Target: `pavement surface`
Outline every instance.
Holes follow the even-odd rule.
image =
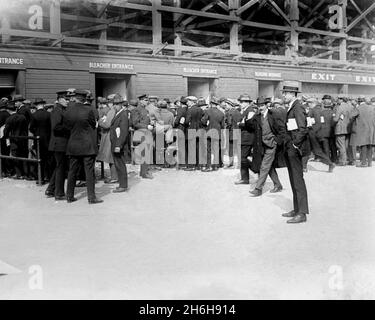
[[[105,203],[88,206],[85,188],[77,189],[79,201],[71,204],[44,198],[45,187],[38,187],[33,182],[4,179],[0,182],[0,298],[5,299],[273,299],[375,299],[375,199],[374,194],[375,168],[337,167],[333,173],[327,173],[327,167],[320,163],[309,162],[309,172],[305,175],[311,213],[306,224],[289,225],[280,214],[292,208],[292,195],[286,169],[277,170],[285,189],[279,194],[269,194],[273,184],[268,180],[261,198],[249,198],[249,186],[236,186],[232,183],[238,178],[238,170],[222,170],[208,173],[179,171],[168,169],[154,173],[154,180],[142,180],[133,174],[130,179],[130,191],[124,194],[111,194],[113,186],[97,183],[97,194]]]

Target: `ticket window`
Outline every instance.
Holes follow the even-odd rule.
[[[280,95],[279,89],[280,87],[280,82],[276,81],[259,81],[258,84],[258,96],[267,98],[268,97],[279,97]]]
[[[215,79],[203,78],[188,78],[188,96],[195,96],[199,98],[202,97],[207,101],[209,101],[210,96],[214,96],[215,94]]]
[[[111,94],[115,94],[116,93],[121,95],[124,99],[128,99],[128,91],[130,76],[126,75],[110,74],[99,74],[101,75],[96,74],[95,81],[95,92],[97,97],[99,96],[106,97]]]
[[[15,86],[16,88],[15,82],[17,74],[13,72],[1,71],[0,72],[0,98],[2,97],[6,97],[11,96],[15,94]]]

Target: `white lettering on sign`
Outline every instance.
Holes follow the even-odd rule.
[[[132,70],[134,69],[134,65],[129,64],[115,63],[111,63],[93,62],[89,62],[89,68],[102,69],[122,70]]]
[[[329,22],[328,24],[330,29],[333,30],[342,29],[343,27],[344,16],[343,15],[343,9],[341,6],[337,5],[334,5],[329,7],[329,13],[333,15],[330,17]]]
[[[217,74],[217,70],[215,69],[197,68],[188,68],[184,67],[183,70],[183,72],[188,73],[193,73],[210,74]]]
[[[311,78],[313,80],[331,81],[334,81],[336,77],[336,75],[335,74],[319,73],[312,73]]]
[[[375,76],[355,76],[355,80],[356,82],[367,83],[375,83]]]
[[[265,72],[255,72],[255,76],[258,77],[275,78],[281,78],[281,73]]]
[[[33,15],[29,18],[28,25],[31,30],[42,30],[43,28],[43,8],[38,5],[33,5],[29,7],[28,13]]]
[[[24,60],[21,58],[8,58],[8,57],[6,58],[0,57],[0,64],[15,65],[22,65],[24,64]]]

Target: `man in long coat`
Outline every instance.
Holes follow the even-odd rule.
[[[373,107],[367,104],[364,97],[360,97],[358,100],[359,105],[354,114],[355,124],[355,145],[360,147],[360,163],[357,167],[367,167],[372,165],[372,150],[375,143],[373,140],[375,132],[374,123],[374,115],[375,111]]]
[[[112,151],[110,137],[110,129],[111,123],[114,117],[116,112],[113,105],[113,100],[116,95],[112,94],[107,97],[107,108],[101,110],[101,117],[99,118],[98,125],[101,131],[101,138],[99,147],[99,151],[97,157],[97,161],[101,161],[109,164],[110,172],[110,177],[105,179],[104,183],[117,183],[117,175],[116,170],[114,164],[114,160],[112,155]]]
[[[51,113],[51,135],[49,145],[49,151],[54,152],[55,164],[55,168],[53,172],[48,186],[45,192],[47,197],[55,197],[55,200],[66,200],[64,188],[65,177],[67,166],[66,148],[69,137],[69,132],[64,125],[64,116],[68,103],[67,90],[57,91],[57,101],[53,110]]]
[[[77,200],[74,196],[74,190],[78,172],[82,163],[85,171],[88,199],[89,204],[94,204],[103,202],[103,200],[98,199],[95,194],[95,160],[98,150],[96,140],[96,121],[95,114],[91,106],[88,106],[84,104],[87,94],[84,90],[76,90],[72,93],[73,97],[73,101],[69,107],[65,115],[67,128],[70,132],[70,136],[68,141],[66,154],[70,157],[70,167],[68,175],[67,192],[67,202],[70,203]]]
[[[126,158],[125,154],[128,142],[129,136],[129,121],[128,112],[124,109],[122,104],[123,100],[120,95],[116,95],[113,100],[114,105],[115,115],[111,122],[110,131],[110,137],[112,157],[113,157],[115,167],[118,175],[119,185],[116,189],[113,190],[114,193],[125,192],[128,188],[128,180],[126,164]]]

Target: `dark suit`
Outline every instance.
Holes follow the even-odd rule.
[[[221,131],[224,127],[224,113],[217,109],[217,107],[213,106],[205,111],[202,120],[203,124],[206,125],[208,138],[207,141],[208,165],[212,164],[216,167],[221,164],[221,157],[220,153]],[[213,157],[213,164],[212,162]]]
[[[207,146],[206,133],[203,127],[202,119],[204,114],[203,110],[199,106],[195,105],[187,110],[186,117],[186,123],[188,127],[187,137],[188,139],[188,164],[191,166],[199,166],[207,164]]]
[[[295,121],[297,125],[297,129],[287,127],[287,133],[285,136],[285,156],[291,185],[293,193],[293,200],[294,210],[296,214],[309,214],[307,192],[303,174],[302,156],[307,155],[304,151],[309,149],[306,146],[308,133],[305,110],[299,100],[295,100],[287,112],[287,122],[291,123]]]
[[[128,188],[128,181],[126,163],[126,158],[125,153],[127,149],[127,142],[129,138],[129,121],[128,112],[124,109],[116,114],[111,123],[110,129],[110,133],[111,149],[113,157],[115,167],[117,172],[119,183],[119,188]],[[120,148],[120,152],[115,152],[115,148]]]
[[[250,163],[248,157],[252,154],[251,152],[254,139],[254,132],[250,132],[245,125],[245,120],[247,119],[249,112],[253,110],[253,108],[249,106],[247,109],[241,112],[242,117],[240,122],[238,125],[241,130],[241,157],[240,162],[241,160],[240,166],[241,180],[249,181],[249,175]]]
[[[5,123],[4,133],[4,137],[7,138],[10,136],[28,136],[28,124],[25,116],[15,113],[10,115],[7,119]],[[28,139],[10,138],[10,154],[17,157],[28,158]],[[14,164],[17,176],[19,177],[28,174],[28,167],[26,162],[22,161],[15,160]]]
[[[335,137],[334,133],[335,123],[333,120],[334,115],[334,111],[329,107],[321,109],[320,116],[321,114],[321,124],[320,129],[318,132],[322,146],[323,151],[334,163],[337,159],[337,153],[335,141]]]
[[[51,135],[51,124],[50,113],[43,109],[39,109],[34,112],[31,116],[30,128],[29,129],[30,131],[35,137],[38,136],[40,137],[39,142],[39,151],[41,162],[41,176],[42,182],[46,178],[50,178],[51,174],[50,170],[51,163],[48,151],[50,137]],[[33,148],[37,153],[37,141],[34,140]]]
[[[30,107],[28,106],[23,104],[17,111],[18,114],[25,116],[28,126],[30,122],[32,117],[32,112],[31,114]]]
[[[65,196],[64,186],[65,176],[67,165],[66,149],[69,136],[69,132],[64,124],[64,115],[66,108],[59,104],[56,104],[52,112],[50,117],[51,123],[51,134],[49,146],[49,151],[54,152],[55,163],[55,167],[51,177],[47,192],[53,194],[57,197]]]
[[[96,141],[96,121],[94,112],[91,107],[78,102],[70,105],[65,114],[66,124],[67,128],[70,132],[70,136],[67,145],[67,150],[66,154],[70,157],[70,166],[68,175],[67,194],[67,198],[73,198],[76,181],[78,172],[83,162],[85,172],[88,196],[88,200],[91,201],[96,199],[95,192],[95,160],[98,149]]]
[[[0,128],[4,126],[5,126],[6,120],[8,119],[10,115],[8,111],[4,110],[0,110]],[[12,173],[11,172],[11,167],[10,163],[8,159],[2,159],[2,172],[8,174]],[[1,146],[1,154],[4,155],[9,155],[10,149],[6,144],[6,140],[5,138],[1,138],[0,140]]]

